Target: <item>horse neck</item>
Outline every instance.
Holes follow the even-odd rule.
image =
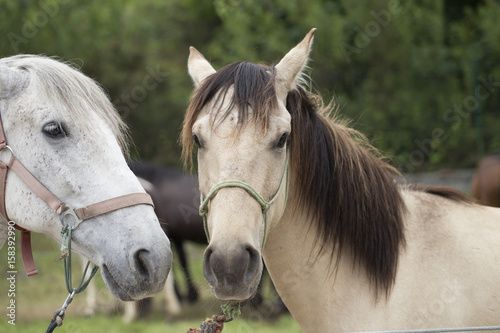
[[[317,331],[345,331],[345,322],[342,318],[346,302],[355,302],[360,309],[372,311],[375,303],[375,293],[367,277],[349,256],[348,251],[344,251],[338,262],[332,259],[332,252],[322,251],[310,219],[302,210],[289,207],[285,212],[280,222],[270,233],[263,253],[263,257],[268,271],[279,294],[290,311],[305,332]],[[327,328],[317,326],[328,323]],[[332,328],[332,322],[339,326]]]

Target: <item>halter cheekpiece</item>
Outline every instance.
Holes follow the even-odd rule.
[[[8,162],[0,161],[0,213],[8,222],[10,220],[7,214],[5,201],[6,197],[6,187],[8,172],[9,168],[40,198],[58,215],[61,222],[61,228],[69,228],[74,229],[83,221],[103,214],[123,208],[136,205],[143,204],[154,206],[152,199],[147,193],[135,193],[123,195],[86,206],[81,208],[75,209],[66,205],[61,201],[31,174],[29,170],[16,158],[12,149],[7,144],[6,136],[3,127],[2,121],[0,115],[0,151],[9,150],[11,155]],[[33,259],[31,245],[31,236],[30,231],[15,224],[14,227],[21,231],[21,249],[22,257],[26,272],[28,276],[34,275],[38,273]]]

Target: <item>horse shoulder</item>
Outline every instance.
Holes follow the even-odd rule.
[[[407,191],[403,193],[408,211],[405,220],[406,235],[409,242],[417,242],[422,250],[429,249],[435,249],[448,246],[456,247],[473,246],[483,247],[487,241],[495,243],[500,235],[500,209],[478,205],[471,202],[450,199],[442,196],[430,193],[413,191]],[[500,243],[497,249],[500,253]]]
[[[387,304],[391,309],[405,308],[405,312],[395,311],[392,315],[399,316],[401,321],[413,326],[436,324],[456,326],[468,326],[493,324],[494,316],[500,315],[498,310],[494,313],[488,309],[488,303],[496,309],[500,309],[500,291],[496,291],[500,283],[500,268],[497,264],[500,260],[500,209],[481,206],[466,202],[453,200],[434,194],[416,191],[402,191],[407,208],[405,219],[406,237],[406,246],[401,255],[396,283]],[[425,323],[418,322],[425,317]],[[411,304],[407,303],[408,298],[412,300]],[[474,315],[470,314],[473,308]]]

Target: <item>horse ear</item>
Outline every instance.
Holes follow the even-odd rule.
[[[316,28],[313,28],[300,43],[288,52],[276,66],[276,92],[279,99],[284,101],[289,91],[294,90],[299,77],[306,65],[308,60]]]
[[[216,71],[200,52],[191,46],[190,49],[190,54],[188,60],[188,69],[189,73],[195,84],[197,86],[205,79],[209,76],[215,73]]]
[[[13,69],[4,65],[0,65],[0,100],[10,98],[19,93],[24,87],[27,80],[27,74],[20,70]]]

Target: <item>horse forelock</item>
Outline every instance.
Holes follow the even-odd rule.
[[[287,95],[287,107],[292,117],[291,153],[292,177],[292,189],[295,202],[294,207],[306,207],[311,219],[315,224],[317,237],[322,245],[319,253],[330,251],[332,258],[332,263],[339,262],[341,255],[350,254],[355,264],[365,268],[369,279],[373,284],[377,294],[381,291],[389,292],[395,279],[400,249],[405,244],[403,221],[405,206],[394,178],[397,171],[382,160],[376,151],[359,132],[342,124],[339,120],[331,119],[330,114],[335,105],[323,106],[321,98],[307,91],[301,86]]]
[[[74,64],[61,62],[49,57],[32,55],[19,55],[7,58],[0,59],[0,63],[15,68],[26,71],[30,74],[29,85],[37,90],[39,95],[54,105],[54,108],[75,120],[79,124],[91,128],[93,124],[88,112],[92,111],[110,127],[124,153],[128,156],[128,145],[129,139],[126,125],[119,116],[104,90],[99,84],[82,73]]]
[[[254,123],[261,127],[264,133],[267,129],[270,114],[277,106],[277,100],[274,86],[275,68],[243,61],[233,63],[222,68],[207,78],[193,93],[184,121],[181,137],[183,149],[183,159],[186,165],[192,165],[192,153],[193,149],[192,130],[193,126],[204,107],[211,103],[214,108],[210,110],[211,116],[211,125],[213,130],[232,114],[233,109],[238,109],[236,126],[233,135],[237,136],[247,124]]]

